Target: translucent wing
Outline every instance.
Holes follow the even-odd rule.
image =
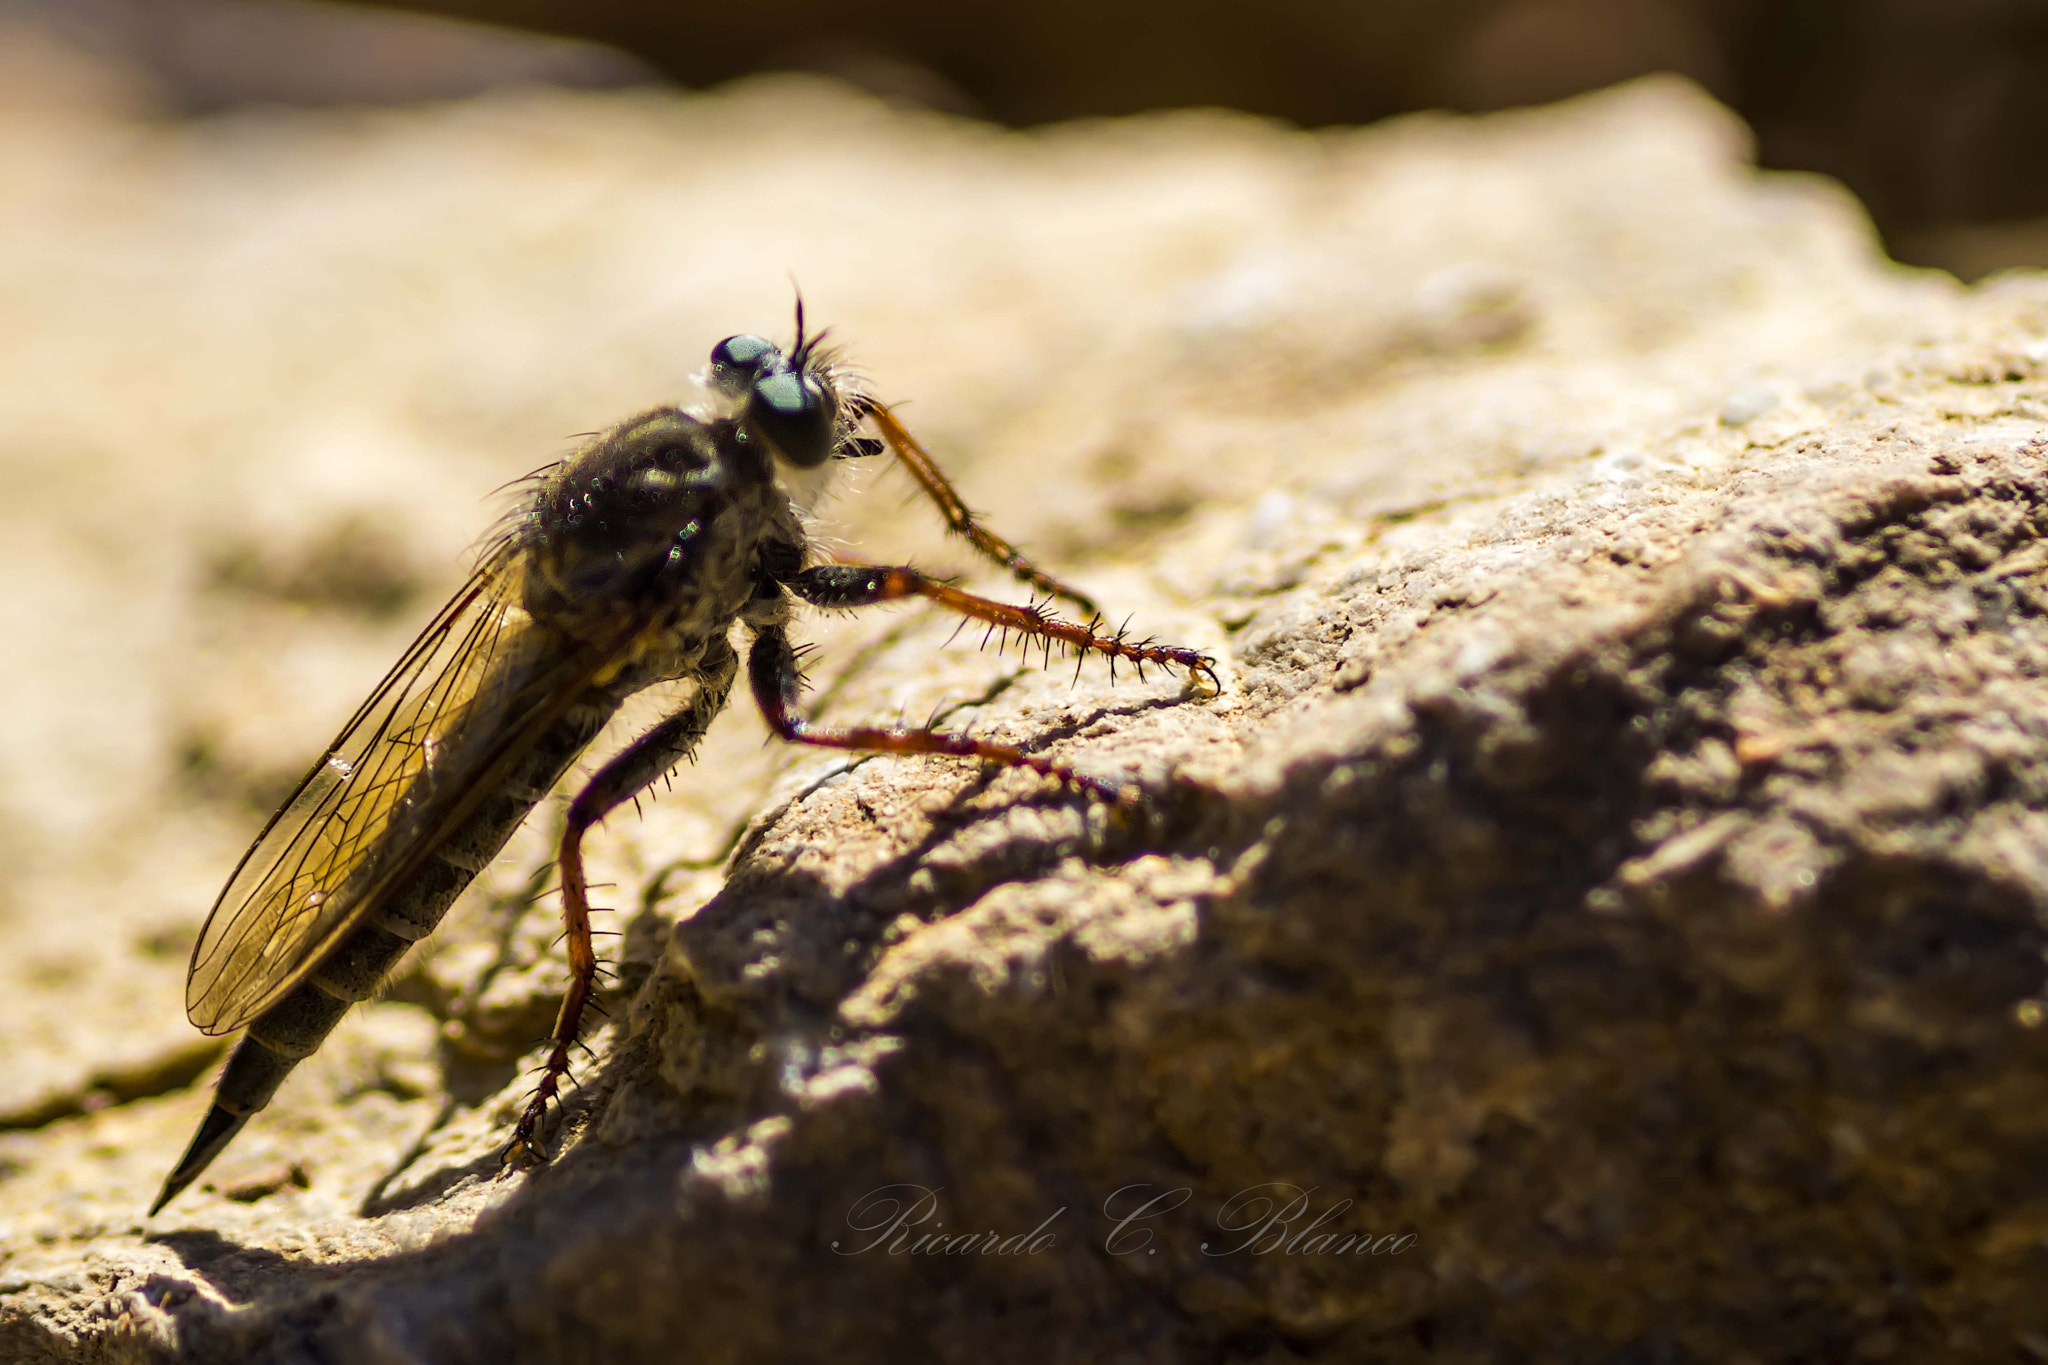
[[[484,565],[435,617],[357,712],[249,849],[216,902],[194,950],[187,986],[187,1015],[206,1034],[226,1033],[247,1024],[309,975],[349,930],[370,915],[398,878],[424,858],[475,789],[533,745],[590,674],[574,657],[552,657],[518,603],[510,555],[502,552]]]

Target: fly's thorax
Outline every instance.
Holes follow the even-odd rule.
[[[517,534],[525,563],[524,605],[539,623],[572,638],[596,641],[637,632],[679,600],[730,597],[734,564],[749,560],[763,501],[775,485],[767,458],[743,440],[731,420],[703,420],[679,409],[665,408],[647,412],[601,435],[567,460],[542,484]]]

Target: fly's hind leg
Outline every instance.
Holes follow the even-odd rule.
[[[801,686],[795,651],[781,626],[757,627],[748,663],[750,686],[766,721],[775,734],[786,741],[832,749],[913,754],[938,754],[975,758],[1012,767],[1025,767],[1127,806],[1139,801],[1138,788],[1084,775],[1068,767],[1010,746],[978,740],[964,735],[930,729],[901,727],[827,727],[803,717],[797,708]]]
[[[558,853],[570,980],[551,1037],[551,1046],[538,1084],[514,1130],[505,1155],[508,1164],[524,1154],[544,1155],[537,1139],[548,1104],[558,1095],[594,991],[597,963],[592,938],[587,883],[580,849],[583,835],[613,809],[629,800],[689,756],[727,700],[737,673],[738,659],[728,642],[716,640],[700,665],[695,694],[685,707],[643,735],[604,765],[571,801]]]

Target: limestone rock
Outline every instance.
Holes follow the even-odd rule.
[[[0,288],[13,306],[0,394],[19,662],[7,666],[8,1038],[0,1344],[24,1360],[1631,1359],[1988,1358],[2048,1352],[2039,1171],[2048,1128],[2042,917],[2048,894],[2048,281],[2009,276],[1973,291],[1884,262],[1857,207],[1829,184],[1748,170],[1740,129],[1686,85],[1650,81],[1541,111],[1309,135],[1211,113],[1005,134],[778,80],[706,96],[533,94],[403,112],[239,117],[170,128],[88,117],[1,128]],[[832,719],[929,714],[1151,786],[1147,816],[1120,820],[1024,775],[770,749],[737,704],[692,772],[593,849],[622,921],[621,981],[552,1166],[498,1181],[496,1158],[559,987],[541,816],[380,1004],[359,1010],[195,1192],[146,1225],[140,1211],[205,1105],[205,1062],[177,1008],[185,944],[259,814],[452,582],[483,491],[676,384],[717,337],[786,315],[786,272],[1002,529],[1153,633],[1215,653],[1223,694],[977,651],[923,612],[816,623],[818,706]],[[845,540],[873,557],[970,568],[887,474],[833,504]]]

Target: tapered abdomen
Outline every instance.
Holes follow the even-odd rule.
[[[430,856],[375,916],[345,936],[306,980],[251,1022],[233,1051],[217,1085],[214,1102],[193,1141],[149,1211],[152,1215],[199,1176],[253,1115],[265,1107],[296,1063],[315,1052],[350,1007],[373,995],[411,945],[432,932],[458,894],[496,856],[535,804],[553,787],[617,709],[616,699],[594,692],[564,713],[526,757]]]

